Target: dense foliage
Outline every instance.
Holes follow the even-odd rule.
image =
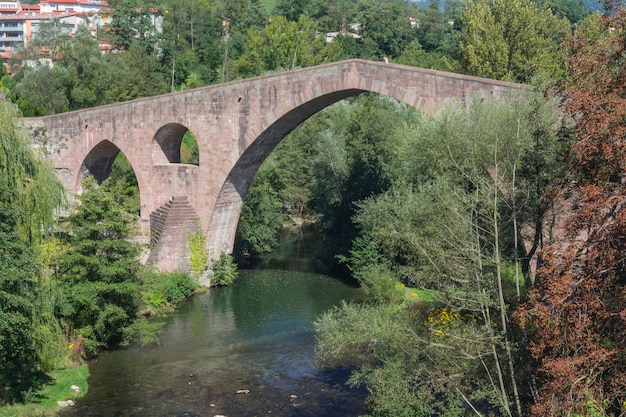
[[[593,412],[611,415],[625,415],[626,382],[625,375],[626,318],[624,281],[626,274],[624,251],[626,231],[626,213],[625,186],[626,148],[624,142],[626,102],[624,98],[624,42],[626,13],[622,10],[612,17],[590,21],[570,42],[571,53],[570,68],[571,83],[565,91],[568,110],[578,116],[577,140],[574,146],[578,179],[572,190],[576,197],[575,213],[568,221],[565,235],[546,251],[544,265],[539,272],[539,280],[527,305],[520,309],[520,316],[532,335],[530,351],[536,362],[540,386],[538,401],[531,407],[531,416],[553,416],[569,414],[588,415]]]
[[[0,206],[0,237],[3,243],[0,247],[0,404],[23,399],[23,395],[33,384],[33,379],[40,370],[42,359],[39,353],[38,331],[35,325],[38,312],[37,304],[40,296],[39,282],[40,270],[33,248],[16,232],[17,220],[19,213],[6,197],[8,193],[5,185],[1,187],[2,199]]]
[[[570,25],[581,21],[585,13],[574,0],[546,1],[518,0],[506,2],[471,1],[463,4],[459,1],[447,1],[443,9],[435,0],[425,10],[405,1],[342,0],[338,1],[319,0],[308,2],[285,0],[269,6],[258,0],[209,2],[202,0],[169,1],[115,0],[109,3],[114,10],[104,30],[99,30],[95,39],[83,25],[71,36],[59,21],[42,22],[34,38],[11,64],[13,77],[4,76],[2,82],[26,117],[62,112],[263,74],[267,72],[302,67],[350,58],[381,60],[385,57],[393,62],[525,82],[537,74],[558,76],[562,74],[557,46],[567,33]],[[99,42],[109,43],[117,53],[100,53]],[[163,20],[160,31],[152,24],[155,16]],[[337,34],[332,42],[325,42],[325,33]],[[30,65],[20,65],[27,59]]]
[[[356,204],[358,210],[353,218],[362,234],[355,242],[347,259],[350,269],[368,291],[374,305],[358,308],[362,323],[379,323],[362,328],[341,335],[355,324],[353,306],[345,306],[325,316],[318,324],[319,354],[326,362],[339,363],[356,355],[366,359],[351,381],[366,385],[372,393],[372,415],[469,415],[477,408],[504,415],[521,415],[527,393],[523,383],[531,369],[522,366],[524,350],[514,350],[514,344],[520,342],[509,316],[509,306],[517,303],[521,278],[515,279],[515,235],[520,233],[523,221],[514,222],[515,204],[533,198],[533,189],[516,182],[516,170],[524,171],[534,162],[537,131],[543,132],[542,140],[555,144],[560,141],[561,114],[555,101],[547,102],[537,93],[528,93],[514,100],[503,102],[476,101],[467,108],[451,106],[435,119],[425,119],[396,133],[405,141],[398,144],[403,163],[395,167],[393,184]],[[428,307],[415,309],[412,302],[418,290],[426,290],[432,302]],[[552,172],[541,172],[557,184],[559,178]],[[362,343],[361,340],[376,340],[375,344]]]
[[[467,29],[462,36],[460,44],[463,66],[468,73],[488,78],[527,82],[538,76],[558,78],[563,72],[559,44],[569,33],[571,23],[564,18],[558,19],[547,5],[540,9],[534,0],[476,0],[467,4],[461,16],[463,22]]]
[[[92,177],[83,183],[84,191],[79,197],[81,203],[69,217],[70,232],[64,239],[68,249],[58,258],[55,275],[61,290],[61,299],[57,308],[57,315],[66,322],[73,336],[83,341],[88,350],[94,352],[101,347],[116,346],[124,341],[124,329],[132,323],[138,308],[140,299],[138,275],[141,266],[138,259],[139,245],[129,240],[135,235],[136,220],[125,209],[123,195],[113,189],[116,183],[108,179],[99,187]]]
[[[237,266],[234,262],[232,256],[224,252],[222,252],[218,258],[212,262],[212,272],[211,285],[220,286],[227,286],[233,284],[233,283],[238,275]]]
[[[45,164],[28,143],[24,132],[18,127],[15,107],[2,97],[0,103],[0,235],[1,242],[0,249],[0,404],[22,400],[25,394],[43,382],[41,373],[51,370],[46,353],[48,349],[46,337],[57,330],[47,314],[42,282],[44,277],[38,259],[38,249],[41,238],[42,226],[51,224],[53,211],[62,201],[63,195],[60,183],[49,165]]]

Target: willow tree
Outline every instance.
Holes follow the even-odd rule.
[[[62,205],[64,198],[63,185],[56,176],[51,166],[37,153],[29,142],[28,134],[19,124],[19,115],[14,105],[2,97],[0,101],[0,179],[5,187],[1,197],[3,201],[9,202],[20,210],[22,214],[17,221],[17,227],[20,234],[32,243],[37,243],[41,236],[42,227],[46,228],[52,223],[54,210]]]
[[[45,358],[50,330],[41,289],[41,269],[37,261],[36,246],[40,239],[40,229],[51,222],[54,209],[62,202],[62,187],[51,168],[39,157],[28,142],[25,132],[18,126],[18,116],[14,105],[0,97],[0,404],[22,400],[23,394],[36,385],[36,375],[47,370]]]

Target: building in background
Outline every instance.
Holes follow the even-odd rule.
[[[107,1],[103,0],[42,0],[38,5],[21,4],[19,0],[0,0],[0,52],[7,52],[11,53],[25,48],[36,33],[41,22],[53,20],[62,26],[62,31],[71,34],[75,33],[79,25],[86,25],[95,36],[100,27],[104,26],[104,20],[101,12],[108,7]]]

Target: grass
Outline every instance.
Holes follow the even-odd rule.
[[[87,365],[83,364],[76,364],[52,371],[50,374],[52,381],[49,385],[44,386],[42,390],[34,394],[32,402],[25,404],[17,404],[8,406],[0,407],[0,417],[49,417],[56,416],[61,409],[57,402],[67,400],[79,398],[85,395],[88,388],[87,379],[89,375],[89,371]],[[72,384],[80,387],[80,392],[76,393],[71,388]]]
[[[433,300],[433,297],[430,291],[426,290],[419,289],[413,288],[404,288],[405,293],[404,296],[405,300],[413,302],[413,303],[418,302],[428,302]]]

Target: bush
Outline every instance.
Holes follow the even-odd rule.
[[[363,289],[372,301],[382,304],[396,305],[405,302],[406,286],[392,276],[375,274],[370,277],[363,278],[359,281]]]
[[[156,313],[170,311],[174,305],[182,301],[190,296],[195,292],[197,288],[192,277],[187,272],[162,273],[158,273],[151,271],[146,271],[142,276],[142,298],[148,309]]]
[[[199,278],[205,270],[208,259],[208,251],[206,247],[206,240],[204,235],[201,230],[194,233],[190,233],[187,237],[187,241],[190,252],[190,267],[195,279]]]
[[[232,284],[238,275],[237,266],[233,261],[233,257],[225,252],[222,252],[219,258],[213,262],[212,268],[213,270],[212,285],[221,286],[227,286]]]

